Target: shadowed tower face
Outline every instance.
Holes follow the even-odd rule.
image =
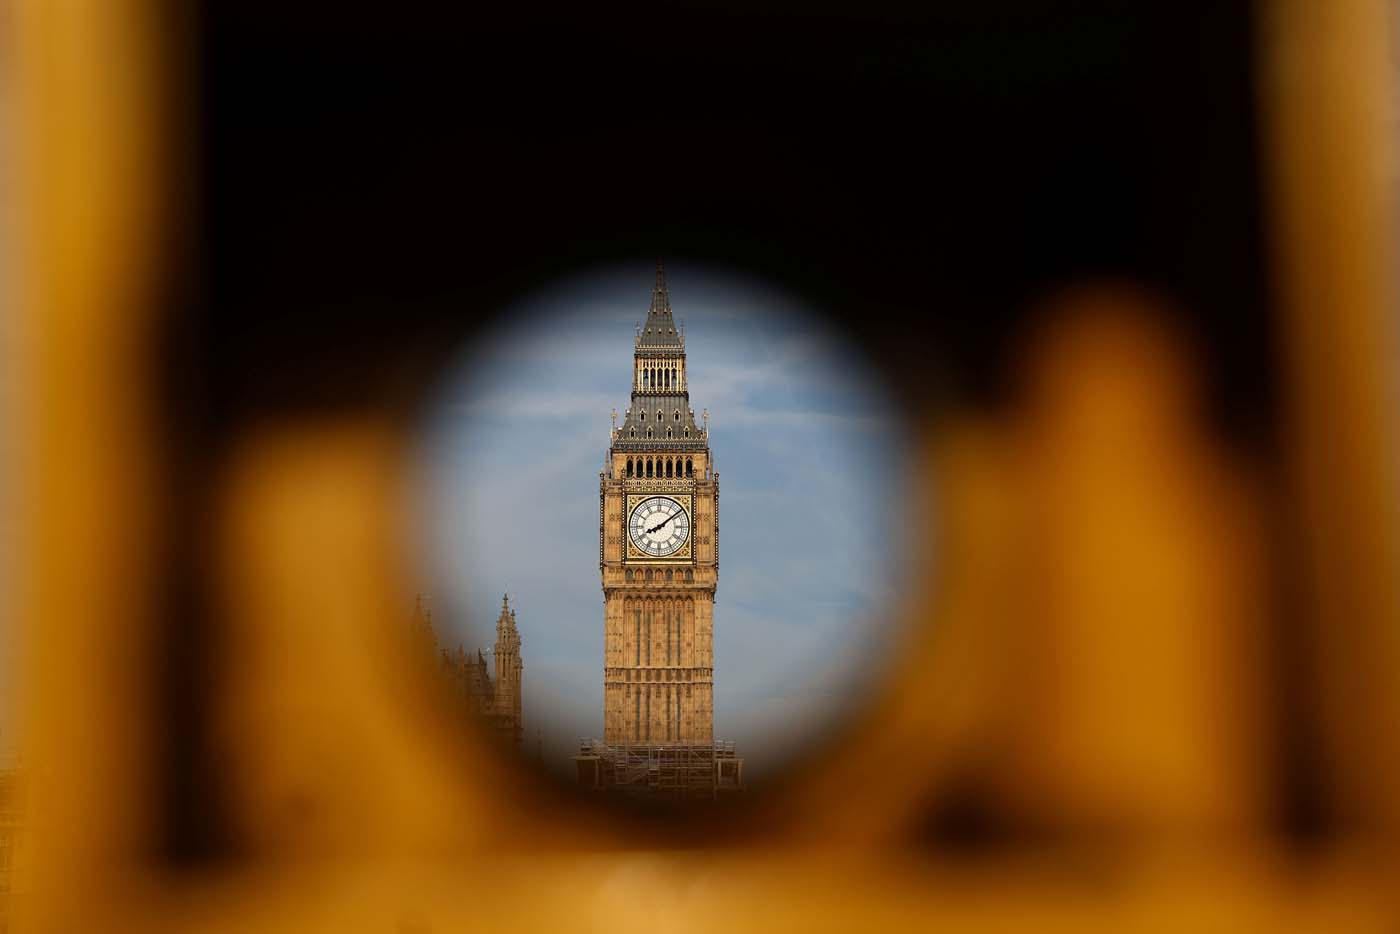
[[[713,606],[718,570],[718,474],[712,470],[706,420],[698,426],[689,402],[684,335],[673,317],[663,269],[659,263],[648,316],[635,335],[631,403],[621,427],[614,425],[604,470],[600,475],[600,566],[605,605],[605,741],[609,744],[711,743],[713,739]]]

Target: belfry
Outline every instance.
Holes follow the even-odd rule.
[[[658,263],[649,311],[634,337],[631,403],[619,428],[615,420],[600,482],[600,569],[604,603],[604,739],[585,741],[578,758],[580,779],[588,784],[689,795],[739,787],[741,765],[730,744],[714,742],[714,601],[718,583],[719,483],[709,445],[707,416],[698,424],[690,403],[684,332],[673,316],[664,268]]]

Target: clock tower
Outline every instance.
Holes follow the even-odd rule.
[[[714,471],[708,443],[708,417],[698,425],[690,405],[684,335],[673,317],[663,267],[659,263],[647,318],[635,334],[631,400],[621,427],[614,425],[600,484],[600,566],[605,612],[605,742],[611,746],[662,745],[707,745],[713,743],[713,607],[718,571],[718,474]]]

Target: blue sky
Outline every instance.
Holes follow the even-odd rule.
[[[831,721],[885,657],[891,642],[887,621],[900,578],[901,508],[892,491],[903,490],[904,440],[910,431],[866,364],[788,295],[762,283],[714,269],[676,264],[666,267],[673,311],[685,325],[692,408],[711,411],[711,448],[720,477],[721,567],[715,610],[716,737],[738,742],[749,774],[759,778]],[[547,765],[565,771],[580,736],[601,736],[603,623],[598,561],[598,479],[608,442],[609,410],[628,407],[634,325],[645,318],[655,265],[612,267],[549,287],[502,313],[499,327],[465,350],[424,419],[419,473],[415,477],[422,591],[430,595],[441,641],[489,647],[502,592],[508,591],[518,612],[524,656],[524,718],[532,752],[539,732]]]

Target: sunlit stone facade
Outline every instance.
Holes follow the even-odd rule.
[[[658,267],[649,313],[635,336],[631,404],[620,427],[614,426],[600,485],[600,567],[605,606],[605,742],[611,745],[676,743],[705,744],[713,741],[713,607],[717,584],[719,480],[709,450],[707,416],[698,425],[689,401],[684,333],[672,314],[663,268]]]

